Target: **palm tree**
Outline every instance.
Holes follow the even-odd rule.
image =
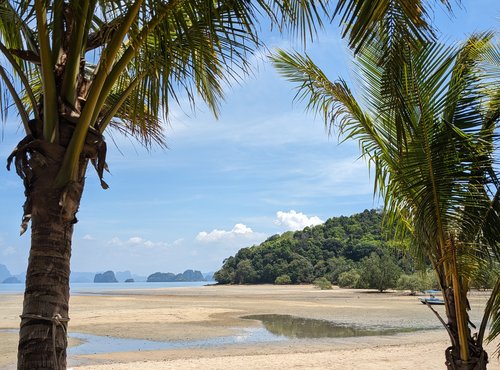
[[[432,263],[444,296],[447,322],[437,314],[449,334],[451,345],[445,352],[448,369],[485,369],[489,358],[483,348],[487,322],[491,318],[490,341],[500,334],[500,274],[497,278],[477,333],[472,334],[467,295],[471,282],[500,260],[500,182],[498,178],[498,130],[500,119],[500,47],[492,42],[493,34],[474,35],[459,47],[446,46],[437,42],[401,45],[403,54],[396,66],[383,61],[387,49],[384,38],[375,38],[361,48],[355,59],[361,97],[359,103],[344,80],[330,81],[308,56],[293,52],[278,51],[272,58],[278,71],[297,86],[297,98],[306,100],[308,109],[321,113],[330,128],[337,128],[343,138],[359,140],[361,152],[373,168],[376,188],[385,201],[385,222],[399,230],[399,235],[412,234],[414,242],[412,250],[420,261]]]
[[[164,145],[162,117],[168,115],[169,102],[182,94],[194,104],[196,94],[217,114],[218,104],[223,94],[222,86],[248,70],[247,57],[259,44],[256,32],[256,22],[262,14],[269,16],[274,26],[302,34],[313,34],[325,5],[323,0],[312,1],[168,0],[52,0],[13,0],[0,2],[0,50],[4,57],[0,71],[2,95],[10,94],[11,102],[0,101],[0,108],[8,110],[11,103],[17,110],[26,134],[8,159],[8,166],[14,165],[24,184],[26,197],[21,233],[26,231],[31,220],[31,246],[19,340],[18,369],[66,369],[66,359],[71,239],[89,162],[96,168],[103,188],[108,188],[102,177],[106,167],[106,145],[103,134],[110,129],[134,136],[147,147],[155,144]]]
[[[286,29],[306,40],[322,25],[321,15],[327,12],[328,0],[72,0],[5,0],[0,3],[0,50],[4,58],[0,70],[0,88],[3,96],[11,96],[9,101],[0,100],[0,109],[6,111],[13,107],[18,113],[26,134],[8,159],[8,168],[13,164],[24,184],[26,199],[20,233],[26,231],[31,220],[31,247],[21,325],[18,358],[18,369],[61,369],[66,367],[66,359],[71,239],[89,162],[95,167],[103,188],[108,188],[102,176],[107,168],[104,133],[111,129],[135,137],[147,147],[164,144],[162,117],[168,116],[169,103],[183,94],[193,105],[199,95],[216,115],[223,92],[222,86],[248,70],[246,56],[260,44],[256,31],[258,19],[265,14],[280,31]],[[426,21],[427,16],[419,1],[397,0],[380,0],[367,2],[339,0],[335,11],[343,24],[354,26],[348,33],[353,47],[358,47],[373,37],[372,26],[382,19],[394,19],[394,13],[408,21],[410,33],[421,39],[432,39],[432,30]]]

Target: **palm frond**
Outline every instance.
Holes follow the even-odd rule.
[[[29,129],[27,125],[27,120],[29,120],[29,112],[35,111],[35,117],[39,116],[35,108],[37,103],[29,84],[29,80],[36,72],[36,67],[17,56],[18,51],[28,50],[32,53],[37,53],[37,44],[36,33],[32,31],[29,25],[34,21],[33,14],[29,12],[25,5],[20,3],[18,4],[5,1],[0,4],[0,51],[10,68],[3,68],[2,78],[0,81],[0,89],[8,91],[4,96],[0,109],[5,118],[10,109],[13,107],[18,111],[27,133],[29,133]],[[27,99],[22,98],[26,96]]]
[[[305,46],[308,39],[313,40],[319,28],[323,28],[323,17],[328,15],[329,11],[329,6],[332,0],[307,1],[299,0],[287,0],[283,1],[271,0],[257,0],[260,7],[280,30],[289,30],[294,36],[298,36]]]
[[[430,24],[431,5],[426,1],[390,0],[357,1],[353,0],[339,0],[334,11],[334,16],[340,16],[340,23],[343,28],[343,37],[348,37],[350,47],[357,52],[372,40],[383,36],[389,44],[393,43],[392,38],[404,40],[408,45],[417,42],[428,42],[434,40],[434,30]],[[451,9],[448,1],[444,0],[441,2]],[[386,46],[385,50],[390,49]]]
[[[453,339],[464,359],[468,359],[467,291],[472,281],[481,275],[481,269],[499,261],[500,236],[498,163],[494,164],[498,151],[498,105],[498,92],[488,86],[498,86],[500,75],[497,68],[499,58],[492,44],[492,34],[474,35],[458,48],[437,43],[419,44],[404,48],[404,57],[399,59],[396,66],[382,60],[386,52],[384,40],[374,38],[360,50],[356,57],[357,77],[364,93],[363,105],[357,103],[346,84],[341,79],[332,83],[307,55],[279,51],[271,58],[279,72],[297,87],[296,99],[307,100],[307,108],[321,114],[329,126],[337,128],[344,138],[358,140],[363,155],[367,157],[375,175],[375,191],[384,196],[385,221],[397,229],[403,227],[413,234],[414,241],[412,250],[420,260],[425,256],[433,264],[443,289],[451,289],[447,299],[448,311],[452,310],[457,338]],[[498,335],[498,299],[494,294],[491,301],[493,323],[492,332]]]
[[[130,127],[137,125],[147,127],[149,122],[161,122],[158,117],[152,121],[150,115],[161,113],[166,118],[171,99],[179,103],[180,96],[186,97],[193,106],[199,96],[217,114],[219,103],[223,96],[223,85],[241,76],[248,68],[246,56],[252,49],[253,39],[248,39],[246,34],[249,24],[245,20],[238,21],[238,17],[249,17],[249,14],[235,16],[235,10],[225,7],[218,8],[209,7],[205,13],[193,13],[186,15],[182,9],[172,9],[147,37],[142,44],[143,52],[130,54],[130,61],[112,88],[111,93],[104,103],[106,107],[115,105],[117,95],[129,88],[130,81],[137,81],[137,88],[130,92],[129,100],[143,102],[138,106],[124,102],[118,122],[124,122],[125,117],[133,117],[132,121],[125,123]],[[124,45],[124,56],[135,41],[132,39]],[[106,123],[98,123],[98,127],[101,132],[106,128]],[[151,142],[161,142],[159,136],[155,134],[155,139]],[[240,13],[249,10],[239,9]],[[141,123],[143,117],[146,121]]]

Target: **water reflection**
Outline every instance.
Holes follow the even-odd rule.
[[[245,319],[256,320],[263,322],[264,328],[233,328],[239,334],[226,336],[194,340],[168,341],[157,341],[96,335],[72,332],[68,333],[69,337],[81,340],[79,344],[68,350],[72,363],[79,363],[75,356],[83,355],[129,351],[159,350],[193,348],[206,348],[223,346],[235,344],[253,344],[285,341],[295,338],[330,338],[387,335],[426,329],[424,328],[409,328],[365,327],[353,325],[335,323],[330,321],[304,318],[286,315],[253,315],[241,317]],[[0,329],[0,332],[18,332],[13,329]]]
[[[273,342],[287,340],[287,338],[275,335],[263,328],[245,328],[239,334],[235,335],[194,340],[166,341],[156,341],[140,339],[125,338],[121,338],[109,336],[103,336],[81,333],[69,333],[69,337],[80,339],[82,343],[69,349],[69,355],[82,355],[106,353],[117,352],[176,349],[193,348],[203,348],[216,347],[235,344],[244,344]]]
[[[248,315],[241,318],[261,321],[265,328],[273,334],[284,336],[291,338],[327,338],[350,337],[386,335],[391,335],[403,332],[410,332],[422,329],[414,328],[399,328],[377,327],[365,327],[354,325],[334,323],[330,321],[304,318],[287,315],[264,314],[266,315]]]

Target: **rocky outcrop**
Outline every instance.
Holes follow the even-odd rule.
[[[186,282],[205,281],[203,275],[200,271],[194,270],[187,270],[182,273],[178,274],[157,272],[151,275],[147,278],[147,282]]]
[[[10,276],[2,281],[3,284],[19,284],[22,282],[14,276]]]
[[[195,270],[197,271],[191,270],[190,269],[185,271],[181,274],[176,275],[176,281],[185,281],[190,282],[203,281],[205,280],[203,274],[199,271]]]
[[[113,271],[107,271],[101,274],[101,273],[96,274],[94,278],[94,283],[116,283],[118,282]]]
[[[134,281],[134,279],[133,278],[129,278],[125,280],[125,283],[133,283]]]
[[[170,282],[175,281],[175,279],[176,275],[172,273],[165,273],[157,272],[148,276],[147,281],[148,282]]]

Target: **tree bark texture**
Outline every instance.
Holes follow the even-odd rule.
[[[471,353],[471,358],[466,363],[458,358],[453,347],[448,347],[445,352],[447,370],[486,370],[488,362],[488,356],[486,352],[481,348],[477,348],[477,351],[475,353]]]
[[[457,318],[455,308],[455,299],[452,288],[446,288],[444,292],[445,301],[447,305],[447,314],[448,318],[447,329],[450,335],[452,346],[448,347],[445,352],[446,364],[448,370],[487,370],[488,357],[487,353],[477,341],[477,335],[472,335],[469,327],[467,331],[467,338],[469,354],[469,361],[464,361],[461,359],[460,352]],[[469,317],[468,313],[465,313],[467,321],[469,322]],[[468,302],[465,303],[468,307]]]
[[[85,160],[81,164],[81,173],[78,181],[71,183],[63,189],[54,188],[54,180],[59,170],[64,153],[64,147],[32,139],[25,150],[28,154],[17,153],[17,157],[25,158],[15,165],[21,165],[26,192],[25,213],[23,223],[27,223],[26,219],[31,221],[31,247],[26,278],[26,285],[21,319],[18,352],[18,370],[48,369],[57,370],[66,369],[66,360],[69,290],[71,239],[84,184]]]

